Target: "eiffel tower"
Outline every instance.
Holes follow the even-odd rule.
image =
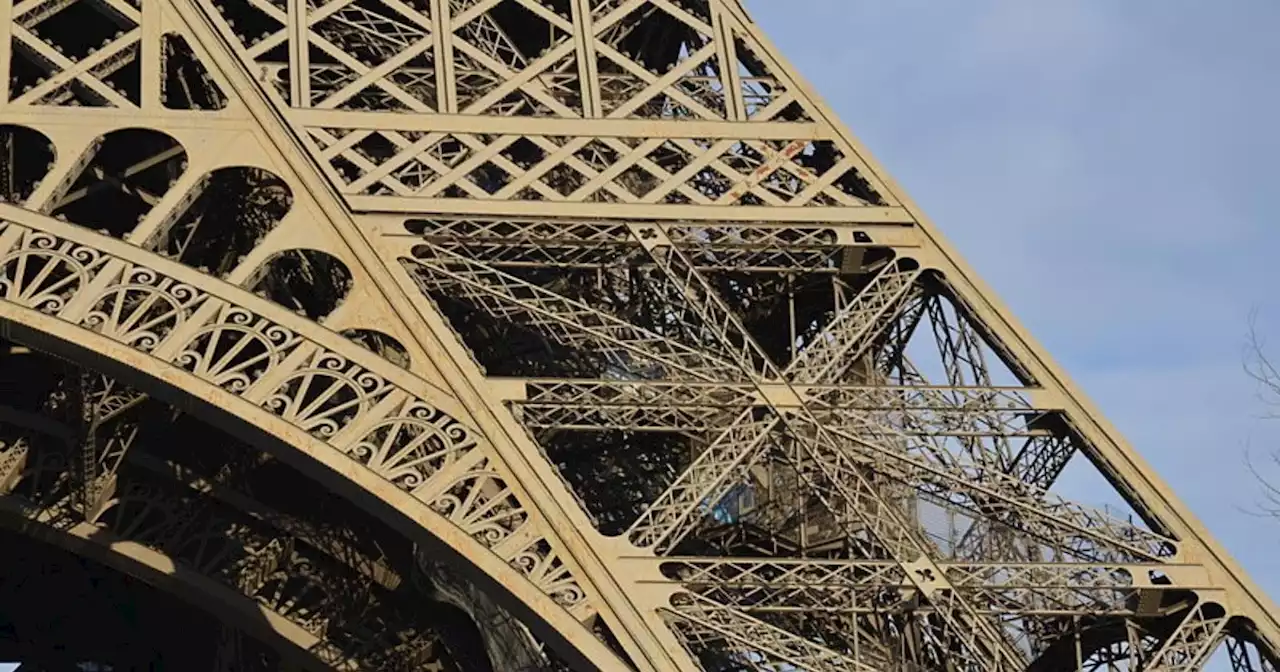
[[[1224,643],[1234,670],[1275,672],[1280,633],[1275,607],[997,301],[927,219],[772,47],[736,0],[4,0],[0,98],[0,660],[20,660],[24,672],[78,670],[812,671],[1199,670]],[[1094,469],[1132,509],[1130,516],[1098,512],[1053,492],[1067,463]]]

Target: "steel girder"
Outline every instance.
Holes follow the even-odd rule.
[[[252,634],[309,665],[391,670],[423,662],[382,640],[341,640],[348,606],[302,618],[256,593],[268,574],[310,576],[292,560],[370,582],[362,608],[407,569],[360,547],[360,525],[317,538],[319,521],[279,513],[182,463],[134,448],[158,418],[137,409],[178,408],[238,437],[254,465],[280,460],[419,546],[413,570],[436,576],[451,602],[508,619],[520,655],[485,650],[496,670],[568,664],[585,669],[994,669],[1197,669],[1224,638],[1236,669],[1272,669],[1280,628],[1271,604],[979,282],[929,222],[773,49],[736,0],[28,0],[6,4],[0,214],[0,318],[11,346],[58,354],[56,385],[34,406],[0,413],[45,439],[8,439],[0,453],[0,485],[11,521],[110,559],[118,542],[92,547],[65,539],[129,539],[150,562],[181,567],[186,587],[207,585],[222,565],[184,550],[197,527],[126,525],[159,505],[258,530],[272,570],[225,580],[199,602],[279,606],[277,625]],[[1130,516],[1100,512],[1054,494],[1055,480],[1070,460],[1086,460],[1132,509]],[[123,515],[146,469],[169,479]],[[387,606],[385,628],[410,628],[414,618]]]

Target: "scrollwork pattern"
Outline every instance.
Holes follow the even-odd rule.
[[[19,246],[0,258],[0,295],[6,300],[48,314],[57,314],[66,306],[69,300],[85,287],[107,259],[102,253],[94,249],[38,231],[23,228]],[[5,224],[6,231],[11,225]]]
[[[534,526],[525,507],[478,444],[472,429],[376,371],[389,367],[375,355],[361,350],[341,354],[304,335],[310,327],[271,318],[266,309],[250,309],[224,293],[214,294],[204,285],[185,282],[163,268],[166,261],[108,252],[74,238],[0,220],[0,299],[64,320],[166,362],[274,414],[414,495],[495,553],[566,607],[584,602],[583,592]],[[218,555],[229,554],[247,563],[254,554],[202,542],[193,546]],[[260,580],[278,569],[264,548]],[[508,542],[519,530],[521,542]]]
[[[403,405],[393,416],[378,422],[348,448],[348,455],[401,488],[412,491],[426,484],[432,476],[475,447],[467,430],[450,417],[432,406],[417,400],[411,400]]]
[[[489,548],[493,547],[510,536],[527,521],[527,513],[502,478],[486,464],[473,469],[454,481],[435,497],[431,507]]]
[[[383,378],[350,362],[342,356],[332,352],[318,352],[306,366],[295,371],[264,401],[263,406],[322,440],[334,436],[338,431],[356,418],[367,413],[378,398],[390,391],[390,386]]]
[[[79,324],[144,352],[150,352],[175,328],[188,318],[204,296],[195,288],[175,281],[145,267],[134,267],[125,271],[120,281],[101,293]]]
[[[212,384],[234,393],[243,393],[268,371],[279,365],[288,353],[301,341],[292,331],[242,308],[227,305],[222,307],[215,319],[200,328],[186,344],[174,363]]]
[[[582,603],[587,598],[581,587],[574,579],[569,569],[545,540],[539,539],[516,554],[510,563],[520,570],[541,589],[559,604],[570,610]]]

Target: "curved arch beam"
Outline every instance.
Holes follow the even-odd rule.
[[[23,534],[38,542],[42,542],[91,560],[168,592],[196,608],[216,616],[270,646],[283,658],[308,670],[325,672],[331,668],[310,653],[320,642],[319,638],[275,612],[262,606],[154,549],[131,541],[117,539],[100,527],[85,521],[60,529],[42,521],[26,502],[10,496],[0,496],[0,525]]]
[[[527,511],[474,429],[458,422],[456,403],[443,391],[330,332],[263,299],[128,244],[19,208],[0,204],[0,300],[0,328],[6,338],[73,359],[120,378],[267,451],[397,528],[401,533],[462,569],[571,663],[585,669],[625,669],[624,664],[581,624],[590,607],[582,590],[536,528],[535,513]]]
[[[126,458],[132,468],[120,479],[113,471],[108,499],[88,513],[76,506],[73,458],[75,438],[72,428],[52,422],[48,417],[0,406],[0,416],[9,420],[16,432],[0,434],[0,471],[19,466],[18,493],[0,497],[0,518],[7,511],[21,511],[32,528],[51,526],[56,533],[77,525],[76,535],[145,561],[158,552],[161,557],[150,565],[184,570],[171,578],[197,597],[207,594],[210,581],[231,599],[248,598],[236,618],[209,608],[203,610],[256,635],[264,624],[252,607],[256,604],[281,617],[312,637],[292,640],[317,660],[321,668],[383,669],[383,663],[405,662],[436,654],[433,647],[443,644],[451,657],[460,653],[466,660],[475,654],[473,637],[518,636],[518,631],[490,625],[483,636],[475,625],[438,617],[447,604],[421,608],[434,599],[425,593],[415,597],[399,594],[405,566],[396,567],[368,555],[296,515],[278,512],[225,484],[203,478],[186,466],[147,455],[148,444],[128,446]],[[419,633],[419,638],[406,642],[389,639],[370,622]],[[293,576],[297,568],[310,580],[305,588],[283,578]],[[377,658],[389,648],[402,648],[400,661]],[[489,660],[511,660],[510,656],[491,656]],[[53,441],[30,441],[39,434]],[[358,604],[358,612],[343,609]],[[470,611],[461,615],[476,620]],[[194,576],[198,584],[186,585]]]

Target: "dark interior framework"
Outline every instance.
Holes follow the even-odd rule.
[[[113,378],[14,343],[0,342],[0,486],[3,526],[0,578],[0,660],[20,660],[26,669],[59,671],[81,663],[97,663],[105,670],[159,669],[197,670],[223,655],[235,669],[287,670],[272,649],[281,643],[254,640],[256,624],[220,619],[204,611],[207,603],[185,603],[161,589],[39,540],[87,523],[100,544],[131,540],[218,584],[234,597],[276,613],[319,638],[309,653],[317,663],[356,662],[362,669],[473,672],[514,669],[562,669],[553,652],[543,650],[514,619],[450,567],[419,552],[412,543],[380,521],[271,456]]]
[[[327,654],[359,658],[374,669],[557,669],[561,664],[543,651],[499,651],[496,642],[511,622],[445,566],[426,561],[396,532],[277,461],[164,404],[81,368],[5,342],[0,358],[0,389],[10,417],[55,419],[54,432],[5,424],[0,464],[24,441],[23,477],[0,480],[6,498],[135,538],[244,590],[235,550],[270,548],[280,569],[253,588],[252,600],[296,599],[290,615],[311,626],[323,618]],[[564,342],[534,326],[491,314],[416,263],[447,249],[502,270],[510,281],[544,289],[681,343],[712,347],[707,330],[670,295],[651,259],[633,245],[612,249],[575,244],[455,235],[460,223],[419,219],[405,225],[426,244],[404,261],[490,376],[656,379],[656,367],[588,344]],[[4,534],[0,562],[42,563],[68,579],[63,590],[41,575],[23,586],[0,586],[0,616],[13,612],[12,633],[52,628],[79,633],[75,651],[14,634],[12,652],[51,672],[88,659],[132,668],[149,663],[116,645],[142,628],[164,640],[155,653],[172,665],[223,651],[228,628],[137,581],[20,535]],[[811,226],[803,246],[779,236],[772,254],[746,253],[729,232],[714,253],[690,255],[775,367],[785,368],[848,298],[864,290],[876,272],[904,261],[866,239],[844,248]],[[786,450],[777,450],[721,500],[695,530],[666,550],[676,555],[849,558],[888,555],[865,538],[850,534],[800,485],[801,475]],[[669,428],[618,429],[598,417],[574,427],[529,427],[605,535],[620,535],[705,446],[706,434]],[[289,213],[293,195],[282,179],[256,168],[227,168],[205,176],[184,213],[140,246],[222,279]],[[186,168],[186,149],[158,130],[126,129],[99,137],[77,173],[44,212],[123,239]],[[855,617],[819,613],[761,618],[835,648],[854,646],[839,637],[860,630],[899,647],[895,659],[939,668],[960,651],[953,634],[930,615]],[[244,287],[320,322],[346,300],[353,278],[341,260],[316,250],[279,252],[251,273]],[[883,335],[871,350],[882,354],[850,363],[849,381],[910,383],[902,352],[910,332],[964,333],[965,306],[952,301],[945,278],[929,273],[921,279],[910,328]],[[599,38],[649,72],[664,73],[712,40],[668,13],[646,4]],[[1068,625],[1063,617],[1030,634],[1036,670],[1058,669],[1083,651],[1097,665],[1126,654],[1123,619],[1086,617]],[[568,36],[517,2],[501,2],[458,35],[464,40],[488,30],[497,57],[518,70]],[[215,111],[228,103],[182,36],[163,37],[165,108]],[[29,128],[0,126],[0,196],[14,204],[28,198],[55,155],[50,142]],[[129,23],[101,2],[79,2],[36,23],[76,60]],[[396,54],[391,38],[345,27],[333,16],[312,29],[366,65],[378,65]],[[706,109],[724,113],[724,74],[712,60],[671,86]],[[390,77],[407,95],[434,104],[438,96],[431,51],[403,63]],[[245,44],[282,26],[246,0],[215,2]],[[630,101],[638,89],[635,74],[603,58],[597,66],[605,114]],[[735,45],[749,109],[778,85],[765,63],[741,40]],[[502,83],[467,56],[454,54],[458,102],[467,107]],[[575,63],[566,62],[539,76],[557,102],[581,113],[583,83]],[[342,87],[351,75],[335,59],[311,50],[312,104]],[[730,643],[711,637],[698,642],[696,656],[707,671],[748,669]],[[1013,538],[1021,559],[1039,560],[1055,540],[1025,535],[1011,516],[982,530]],[[38,54],[16,48],[10,73],[14,91],[30,90],[49,72]],[[631,118],[674,120],[699,115],[662,92],[630,111]],[[386,333],[353,329],[344,336],[404,367],[408,351]],[[138,60],[121,60],[114,70],[97,75],[134,103],[141,99]],[[517,91],[478,112],[511,116],[547,116],[545,104]],[[1021,427],[1070,447],[1079,439],[1062,417],[1040,413]],[[819,140],[794,159],[797,165],[820,175],[841,160],[832,142]],[[41,104],[106,106],[100,93],[77,82],[48,94]],[[1162,597],[1171,617],[1147,619],[1145,637],[1158,642],[1174,625],[1188,594],[1167,590]],[[711,168],[689,177],[689,187],[712,200],[728,193],[734,180]],[[345,110],[403,110],[402,104],[371,86],[340,105]],[[370,647],[363,624],[380,617],[390,631],[410,624],[420,636]],[[544,161],[549,150],[522,138],[499,155],[522,169]],[[467,178],[490,196],[513,180],[502,168],[486,162]],[[283,45],[262,55],[282,96],[289,99],[288,49]],[[833,182],[846,195],[876,206],[883,199],[852,170]],[[646,158],[672,174],[690,164],[690,153],[667,142]],[[557,166],[542,181],[564,196],[588,182],[582,174]],[[244,639],[239,669],[277,669],[269,651]],[[95,618],[110,617],[121,600],[134,600],[144,613],[90,635]],[[723,162],[744,174],[764,163],[762,154],[741,142]],[[356,150],[375,164],[397,151],[376,133]],[[658,182],[644,170],[629,169],[617,181],[638,196]],[[620,155],[595,143],[575,158],[602,170]],[[40,611],[4,612],[5,606],[35,594],[59,596]],[[780,171],[760,183],[774,195],[795,195],[798,182]],[[669,0],[671,5],[709,24],[712,15],[705,0]],[[398,12],[379,0],[355,0],[352,11],[385,18]],[[946,495],[944,488],[914,494],[887,477],[880,484],[906,501]],[[794,102],[771,116],[777,122],[812,122],[803,105]],[[1033,445],[1000,456],[999,470],[1015,473]],[[570,18],[570,0],[536,0],[547,12]],[[192,544],[192,525],[215,531],[219,545]],[[975,518],[1000,510],[998,502],[968,501]],[[448,139],[436,151],[457,158],[472,150]],[[947,547],[950,558],[981,557],[981,548]],[[87,615],[66,620],[55,606],[73,602]],[[1055,462],[1030,476],[1051,482],[1063,466]],[[409,0],[397,6],[427,13],[429,2]],[[953,440],[950,450],[977,453],[981,447]],[[591,0],[584,5],[600,12],[620,3]],[[762,206],[761,196],[747,192],[738,203]],[[440,195],[464,199],[469,194],[452,185]],[[662,203],[688,203],[688,196],[672,192]],[[87,582],[102,588],[89,595],[76,589]]]

